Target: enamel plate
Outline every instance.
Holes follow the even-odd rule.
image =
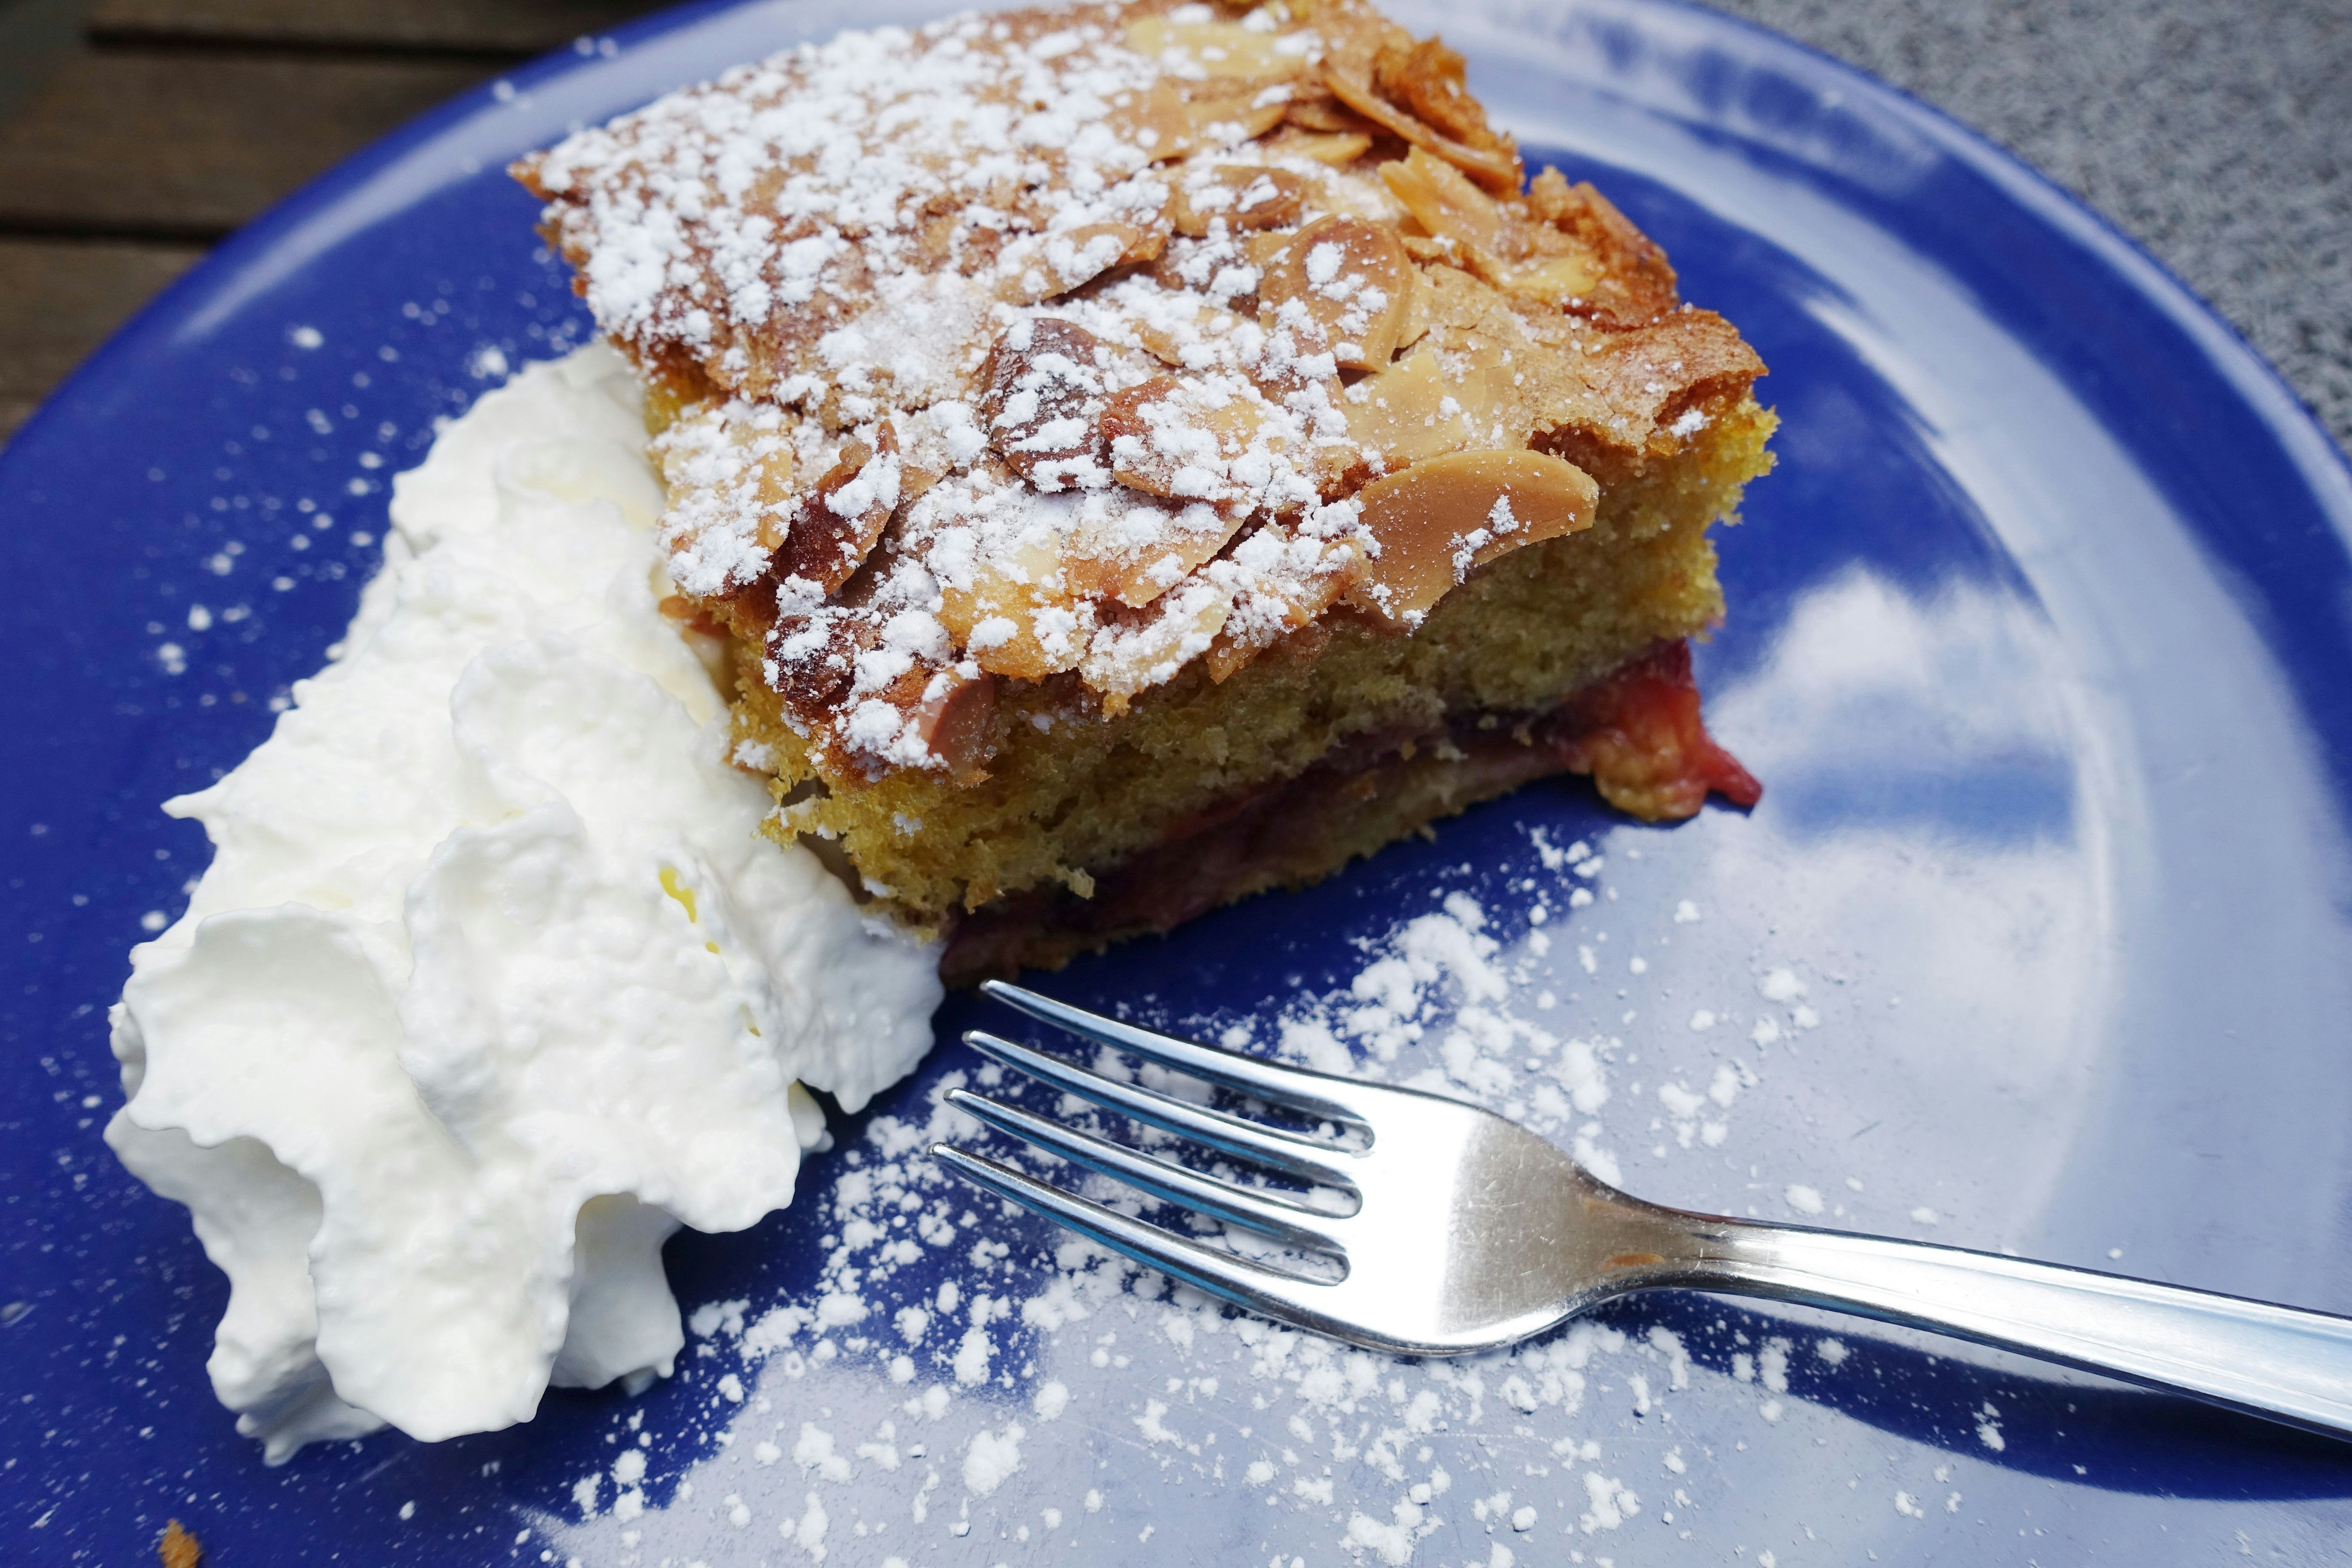
[[[526,1427],[428,1447],[387,1433],[267,1467],[211,1396],[203,1366],[226,1291],[177,1208],[132,1184],[99,1140],[120,1095],[105,1029],[131,944],[176,913],[207,847],[157,804],[236,763],[341,632],[382,549],[389,478],[507,370],[583,342],[589,326],[502,165],[512,156],[741,58],[932,8],[880,1],[690,9],[537,64],[392,136],[245,230],[114,339],[0,455],[0,537],[12,589],[5,703],[8,934],[0,1081],[0,1533],[12,1562],[133,1563],[178,1517],[222,1563],[1754,1563],[2318,1561],[2352,1532],[2352,1447],[2024,1361],[1855,1321],[1686,1294],[1629,1300],[1502,1358],[1413,1364],[1349,1353],[1205,1307],[943,1180],[920,1155],[940,1088],[980,1068],[952,1042],[810,1161],[794,1206],[745,1235],[679,1237],[667,1261],[690,1331],[677,1375],[643,1394],[556,1393]],[[2137,250],[2016,163],[1913,100],[1791,44],[1693,7],[1611,0],[1538,9],[1413,3],[1399,18],[1467,52],[1474,84],[1531,154],[1597,184],[1672,253],[1689,299],[1731,317],[1769,361],[1780,463],[1720,542],[1730,622],[1697,656],[1713,729],[1767,785],[1762,805],[1657,830],[1612,816],[1578,783],[1538,784],[1298,895],[1262,898],[1047,979],[1057,994],[1258,1050],[1348,1051],[1384,1078],[1447,1084],[1535,1125],[1637,1194],[1682,1205],[1928,1238],[2352,1312],[2352,479],[2320,431],[2244,345]],[[959,996],[940,1034],[1012,1018]]]

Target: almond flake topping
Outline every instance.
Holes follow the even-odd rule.
[[[1244,11],[1137,0],[877,28],[784,51],[572,138],[518,165],[598,323],[644,370],[669,505],[662,524],[672,579],[689,605],[749,644],[821,771],[840,778],[917,767],[976,780],[997,744],[1004,682],[1061,682],[1065,710],[1115,713],[1196,663],[1217,681],[1328,616],[1406,633],[1466,574],[1510,551],[1589,525],[1597,489],[1704,431],[1763,368],[1720,318],[1679,306],[1665,258],[1596,192],[1546,170],[1522,195],[1518,152],[1466,92],[1459,55],[1405,35],[1358,0],[1319,0],[1304,21],[1282,0]]]

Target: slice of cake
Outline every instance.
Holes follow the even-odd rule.
[[[1141,1],[955,17],[789,50],[571,139],[518,166],[603,331],[641,367],[668,500],[669,606],[736,667],[738,762],[772,775],[778,835],[815,842],[883,908],[948,938],[950,978],[1046,963],[1265,889],[1307,882],[1439,816],[1550,773],[1587,772],[1609,801],[1650,820],[1691,815],[1711,790],[1747,805],[1759,786],[1702,729],[1684,639],[1723,616],[1706,530],[1768,467],[1772,417],[1749,393],[1764,365],[1726,320],[1680,302],[1667,258],[1592,187],[1524,168],[1465,87],[1462,58],[1348,0],[1222,9]]]

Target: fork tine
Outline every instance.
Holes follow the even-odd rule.
[[[1068,1092],[1240,1158],[1281,1170],[1309,1181],[1354,1190],[1352,1183],[1339,1162],[1348,1155],[1334,1146],[1202,1107],[1141,1087],[1117,1081],[981,1030],[965,1034],[966,1042],[987,1056]]]
[[[1176,1037],[1102,1016],[997,979],[982,984],[982,993],[1040,1021],[1093,1041],[1297,1111],[1360,1124],[1366,1119],[1352,1106],[1349,1081]]]
[[[959,1089],[948,1091],[944,1100],[1001,1131],[1087,1166],[1166,1201],[1197,1210],[1290,1243],[1319,1249],[1344,1249],[1326,1226],[1343,1216],[1328,1215],[1272,1194],[1261,1194],[1139,1152],[1127,1147]]]
[[[1243,1308],[1291,1321],[1318,1321],[1322,1316],[1307,1293],[1330,1288],[1255,1264],[1227,1252],[1204,1247],[953,1146],[939,1142],[929,1147],[931,1156],[971,1182],[1070,1228],[1121,1254]]]

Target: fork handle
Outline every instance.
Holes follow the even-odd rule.
[[[1693,1216],[1701,1256],[1683,1281],[1699,1288],[1801,1302],[1951,1334],[2128,1380],[2186,1393],[2222,1405],[2332,1434],[2352,1436],[2352,1319],[2103,1273],[1939,1246],[1798,1227]]]

